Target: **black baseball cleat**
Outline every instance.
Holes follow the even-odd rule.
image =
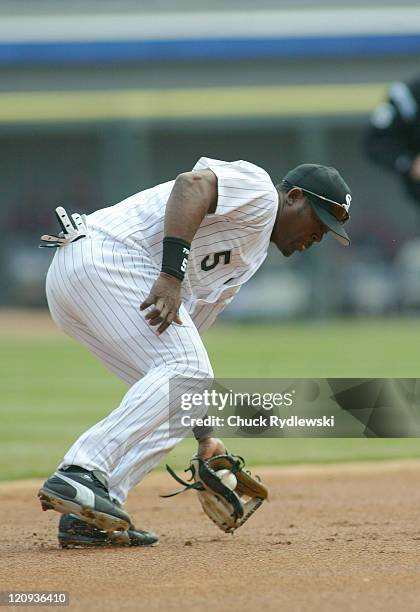
[[[59,523],[58,541],[61,548],[89,547],[112,546],[153,546],[158,544],[159,540],[158,536],[153,533],[138,529],[132,526],[125,532],[118,531],[108,532],[94,527],[81,520],[76,516],[71,514],[61,515]]]
[[[110,498],[105,477],[101,472],[95,470],[89,471],[78,466],[71,466],[59,470],[46,480],[38,493],[43,511],[52,509],[64,514],[74,514],[83,521],[92,525],[98,529],[111,532],[116,531],[126,531],[131,525],[131,520],[128,514],[115,501]]]

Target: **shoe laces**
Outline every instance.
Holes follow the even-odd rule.
[[[90,471],[86,469],[76,465],[67,467],[63,471],[73,473],[80,473],[85,474],[94,479],[95,484],[102,488],[109,496],[109,491],[108,486],[107,479],[104,473],[98,470],[92,470]]]

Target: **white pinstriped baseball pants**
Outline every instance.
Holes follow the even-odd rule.
[[[129,492],[186,434],[185,427],[175,431],[169,424],[169,416],[181,410],[179,396],[169,391],[169,380],[179,375],[192,380],[212,378],[213,374],[208,356],[197,329],[183,305],[180,311],[182,326],[173,324],[158,338],[147,323],[139,307],[160,272],[145,250],[132,250],[96,231],[88,237],[58,249],[48,272],[46,286],[48,304],[55,323],[67,334],[82,342],[112,371],[130,386],[120,405],[106,417],[83,434],[67,452],[61,466],[77,465],[89,470],[98,469],[108,475],[110,495],[123,504]],[[202,414],[201,408],[195,416]]]

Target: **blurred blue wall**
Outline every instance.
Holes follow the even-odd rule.
[[[211,11],[205,2],[68,2],[4,2],[0,2],[0,157],[1,304],[43,305],[43,279],[51,253],[36,249],[39,234],[56,229],[52,212],[57,203],[82,212],[112,204],[126,196],[191,168],[201,155],[231,160],[243,158],[265,167],[276,183],[289,168],[305,160],[337,166],[352,187],[354,199],[350,229],[354,244],[347,250],[341,249],[328,238],[326,245],[285,261],[276,253],[271,254],[263,270],[228,310],[231,316],[246,316],[256,310],[255,295],[265,292],[276,306],[268,316],[304,316],[315,311],[321,316],[342,312],[385,312],[401,308],[400,250],[419,233],[418,211],[407,200],[395,179],[367,162],[360,143],[370,109],[382,98],[389,82],[414,75],[420,68],[420,9],[414,1],[401,8],[384,1],[366,9],[361,2],[324,2],[321,9],[315,2],[260,2],[257,10],[243,1],[239,12],[234,2],[212,3]]]

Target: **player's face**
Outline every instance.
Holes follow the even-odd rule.
[[[315,243],[319,243],[325,234],[330,230],[322,223],[305,197],[302,196],[287,203],[285,207],[284,217],[281,224],[283,228],[282,235],[278,246],[284,256],[288,257],[297,251],[303,251],[309,248]]]

